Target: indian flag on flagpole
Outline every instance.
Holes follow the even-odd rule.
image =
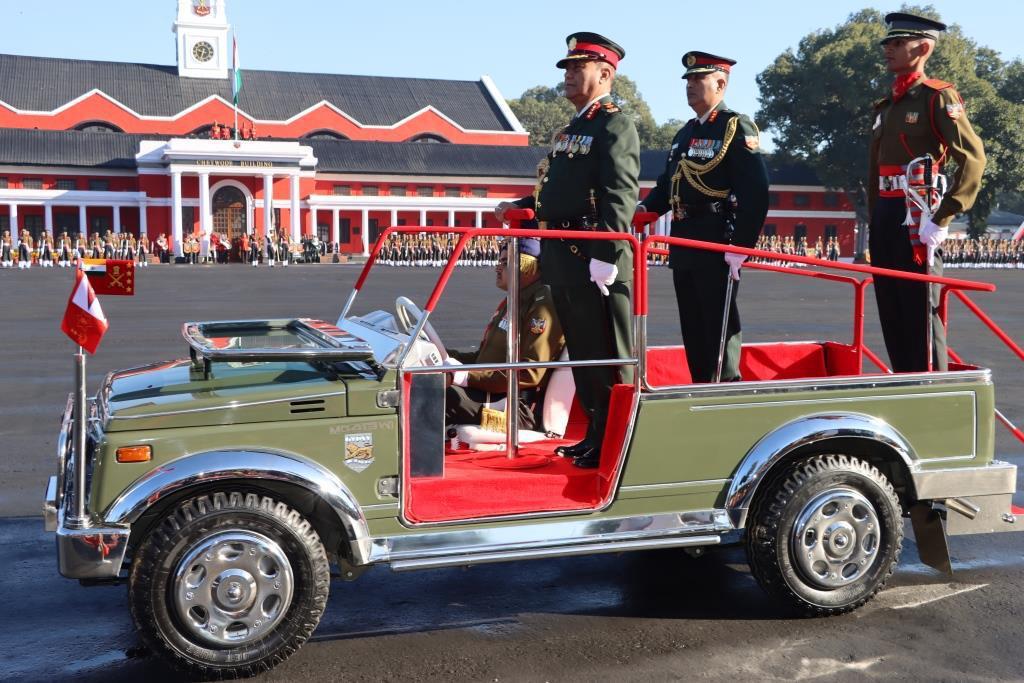
[[[239,137],[238,124],[238,100],[239,94],[242,88],[242,72],[240,68],[237,42],[237,38],[233,36],[233,75],[232,82],[234,113],[234,136],[237,141]]]

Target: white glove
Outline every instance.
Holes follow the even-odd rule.
[[[747,260],[747,256],[731,252],[726,252],[724,255],[724,260],[728,265],[730,273],[730,277],[735,281],[740,281],[740,270],[743,263]]]
[[[457,371],[452,374],[452,385],[462,387],[466,387],[468,383],[468,371]],[[458,366],[463,364],[461,362],[451,356],[447,356],[445,360],[445,365],[454,365]]]
[[[948,236],[948,227],[942,227],[932,222],[930,218],[923,221],[919,231],[919,239],[927,248],[928,260],[929,266],[934,266],[935,251],[943,242]]]
[[[608,286],[612,284],[616,278],[618,270],[616,265],[608,263],[592,258],[589,263],[590,280],[595,283],[603,295],[608,296],[609,294]]]

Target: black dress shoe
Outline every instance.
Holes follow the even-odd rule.
[[[555,453],[561,457],[570,458],[574,458],[583,454],[592,449],[590,444],[586,439],[578,443],[568,446],[560,446],[555,449]]]
[[[584,469],[597,468],[600,462],[600,449],[593,448],[573,458],[572,463],[575,467],[584,468]]]

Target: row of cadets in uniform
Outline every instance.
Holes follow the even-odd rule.
[[[43,231],[38,238],[33,238],[30,231],[24,230],[18,243],[14,245],[9,231],[5,231],[0,239],[0,267],[9,268],[17,264],[18,269],[28,269],[34,264],[40,267],[73,267],[83,258],[99,258],[137,260],[140,266],[148,266],[149,246],[148,238],[144,235],[137,240],[132,234],[115,235],[109,232],[102,240],[98,234],[92,235],[91,244],[84,237],[77,235],[73,238],[64,232],[55,240],[47,231]]]

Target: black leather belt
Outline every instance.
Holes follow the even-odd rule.
[[[726,202],[721,201],[695,204],[680,204],[683,219],[699,217],[711,215],[725,215],[727,208]]]
[[[570,218],[570,219],[547,221],[538,221],[538,228],[542,230],[549,229],[555,230],[564,229],[579,229],[591,231],[597,229],[592,220],[585,218]]]

